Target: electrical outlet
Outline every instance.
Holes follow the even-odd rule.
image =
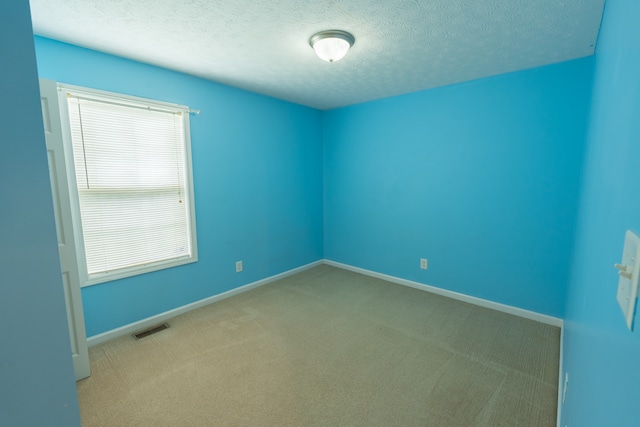
[[[428,267],[428,260],[426,258],[422,258],[421,260],[420,258],[420,268],[424,270],[426,270]]]
[[[236,264],[236,272],[238,273],[243,271],[243,262],[241,261],[237,261]]]

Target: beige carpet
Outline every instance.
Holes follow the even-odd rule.
[[[130,337],[123,337],[90,349],[92,376],[77,383],[83,426],[435,426],[439,427],[498,426],[555,426],[560,329],[324,265],[169,320],[171,328],[137,341]]]

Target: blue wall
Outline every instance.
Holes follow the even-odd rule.
[[[634,195],[640,178],[640,29],[640,4],[629,0],[609,0],[606,7],[595,57],[344,108],[324,113],[157,68],[36,37],[40,76],[58,81],[180,103],[202,110],[202,115],[191,118],[200,256],[200,263],[83,289],[88,335],[96,334],[318,259],[325,258],[560,317],[565,316],[564,367],[570,378],[561,426],[636,426],[639,420],[640,338],[627,330],[616,301],[617,274],[611,265],[620,258],[625,229],[640,231],[640,199]],[[79,425],[55,242],[55,235],[39,109],[27,0],[1,3],[0,52],[6,67],[0,68],[1,92],[14,101],[0,108],[5,155],[0,157],[0,196],[21,203],[3,204],[0,210],[2,283],[0,287],[0,321],[6,326],[0,353],[0,425]],[[234,274],[234,261],[244,259],[245,273]],[[420,257],[430,258],[429,271],[418,270]],[[584,142],[588,147],[582,171]],[[21,180],[20,189],[8,184]]]
[[[625,230],[631,229],[640,234],[640,25],[640,2],[628,0],[609,0],[606,5],[595,57],[595,70],[593,99],[575,253],[571,283],[568,294],[564,346],[564,370],[570,374],[562,425],[586,427],[614,426],[627,427],[640,425],[640,324],[633,333],[628,330],[616,299],[618,276],[613,264],[621,259]]]
[[[0,323],[0,426],[39,426],[66,427],[79,426],[80,422],[61,278],[40,102],[28,0],[0,2],[0,86],[0,121],[2,152],[0,159]]]
[[[83,299],[88,337],[321,259],[323,251],[321,113],[315,110],[186,75],[42,38],[35,37],[39,76],[65,83],[177,103],[201,110],[201,115],[191,117],[191,131],[199,258],[197,263],[83,288]],[[234,271],[236,260],[243,260],[244,271],[238,274]]]
[[[593,63],[591,58],[578,60],[329,111],[324,114],[324,142],[325,258],[347,264],[558,317],[563,316],[575,222]],[[429,258],[429,270],[419,270],[419,258]]]

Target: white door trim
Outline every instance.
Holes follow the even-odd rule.
[[[72,165],[73,159],[64,149],[63,124],[61,117],[61,103],[58,96],[57,82],[40,79],[40,90],[48,160],[52,192],[62,278],[63,283],[71,345],[71,350],[76,380],[88,377],[90,373],[88,350],[81,296],[78,262],[70,197],[70,186],[75,186],[75,174],[69,173],[68,165]]]

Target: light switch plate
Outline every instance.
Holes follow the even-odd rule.
[[[630,230],[626,230],[625,241],[621,263],[614,266],[619,270],[619,282],[618,286],[617,299],[622,311],[629,329],[633,330],[633,322],[638,290],[638,281],[640,274],[640,237]]]

